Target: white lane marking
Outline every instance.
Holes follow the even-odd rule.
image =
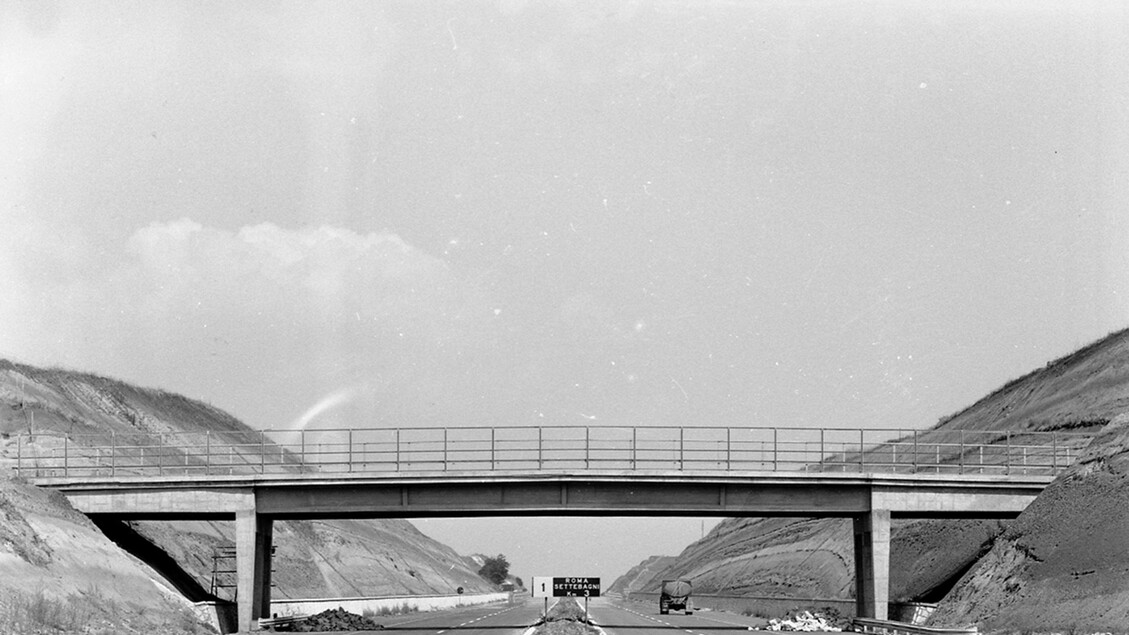
[[[514,610],[519,607],[516,606],[508,608],[490,614],[484,615],[456,626],[450,629],[446,629],[438,631],[437,630],[435,635],[441,635],[449,630],[456,630],[482,620],[492,617]]]
[[[691,635],[705,635],[704,633],[673,624],[667,621],[636,611],[625,606],[619,605],[620,609],[644,618],[669,627],[682,630]],[[746,625],[736,625],[745,629],[752,630],[752,628]],[[719,620],[712,620],[721,623],[725,623],[729,625],[734,625],[734,624],[723,622]],[[702,617],[702,619],[711,619]]]

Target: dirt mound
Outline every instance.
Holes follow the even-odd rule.
[[[534,635],[595,635],[600,632],[591,623],[583,608],[579,605],[575,598],[567,597],[559,600],[549,611],[543,620],[538,622]]]
[[[366,617],[352,613],[341,608],[330,609],[309,617],[295,624],[294,631],[299,632],[361,631],[378,630],[384,629],[382,625]]]
[[[1129,625],[1129,552],[1125,548],[1125,536],[1129,534],[1129,415],[1119,416],[1093,440],[1084,455],[1012,523],[980,563],[961,580],[929,620],[932,625],[955,625],[976,621],[989,628],[1042,632],[1127,632]]]

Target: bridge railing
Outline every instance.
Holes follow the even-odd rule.
[[[136,433],[58,437],[39,435],[15,437],[15,469],[24,476],[49,477],[271,474],[534,470],[557,471],[615,470],[737,471],[999,474],[1054,474],[1071,464],[1090,436],[1068,432],[939,430],[898,432],[885,429],[740,427],[679,427],[553,426],[531,427],[502,427],[288,430],[146,434]]]

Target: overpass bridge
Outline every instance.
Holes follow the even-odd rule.
[[[282,519],[520,515],[625,516],[784,516],[851,517],[854,525],[857,609],[859,616],[885,618],[888,600],[890,519],[895,518],[1009,518],[1018,515],[1077,454],[1089,437],[1058,432],[912,431],[842,429],[593,427],[425,428],[94,435],[90,437],[16,438],[16,471],[36,484],[61,490],[79,511],[104,520],[209,518],[235,520],[238,625],[248,631],[259,617],[269,615],[273,521]]]

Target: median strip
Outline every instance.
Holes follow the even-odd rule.
[[[606,635],[605,631],[596,624],[590,617],[586,618],[584,609],[571,597],[561,598],[561,599],[549,609],[546,616],[536,624],[526,631],[523,635]]]

